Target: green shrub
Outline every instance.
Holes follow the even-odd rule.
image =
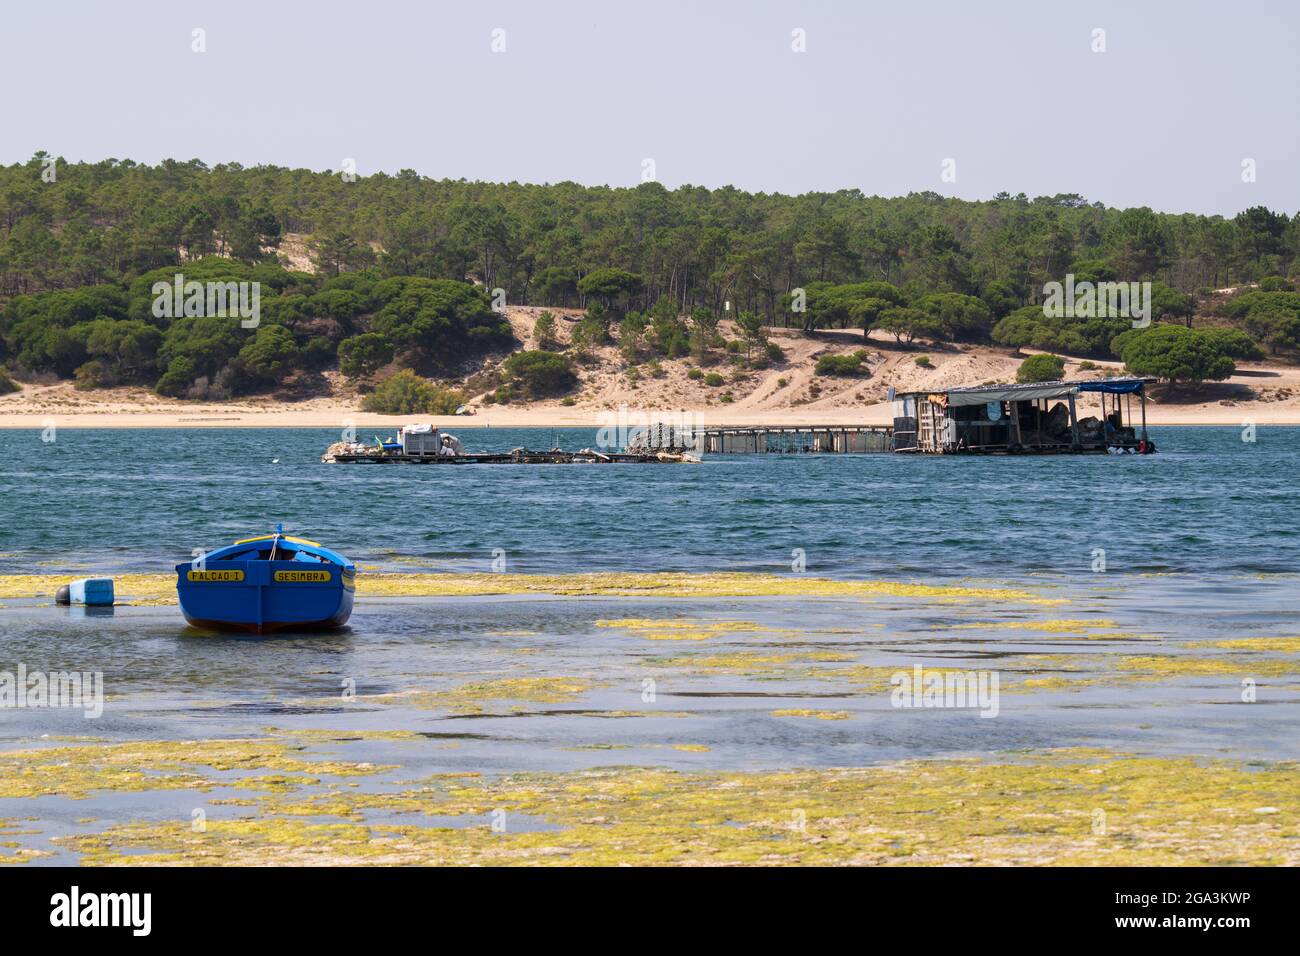
[[[339,343],[337,351],[340,371],[350,378],[356,378],[372,373],[392,361],[394,354],[394,349],[387,337],[379,333],[368,332],[346,339]]]
[[[571,407],[576,405],[576,400],[573,396],[568,396],[563,399],[560,404],[565,407]]]
[[[718,387],[725,384],[725,379],[721,374],[714,372],[709,372],[704,378],[705,384],[711,387]]]
[[[509,357],[502,365],[508,378],[526,397],[537,398],[560,394],[573,388],[577,383],[577,377],[572,368],[570,359],[565,355],[544,350],[531,350],[517,353]]]
[[[236,370],[250,386],[275,384],[281,382],[299,363],[301,352],[289,330],[282,326],[262,325],[238,352]]]
[[[324,336],[312,336],[302,348],[300,355],[301,363],[306,368],[319,369],[334,365],[337,353],[337,348],[331,340]]]
[[[850,377],[859,375],[864,371],[863,364],[868,354],[862,349],[850,355],[836,355],[830,354],[821,356],[818,360],[815,369],[815,374],[823,376],[833,376]]]
[[[1080,362],[1078,367],[1080,371],[1091,371],[1096,369],[1097,367],[1095,363],[1089,360],[1085,360]]]
[[[929,369],[934,367],[929,356],[925,355],[915,357],[914,361],[917,366],[925,369]]]
[[[607,267],[594,269],[576,283],[579,291],[602,302],[606,308],[619,309],[627,300],[641,292],[644,286],[644,280],[640,275],[618,268]]]
[[[112,370],[103,360],[93,359],[75,369],[75,389],[84,390],[113,387],[116,383]]]
[[[992,338],[996,343],[1019,348],[1024,347],[1077,355],[1104,356],[1111,339],[1131,328],[1131,321],[1123,318],[1077,318],[1046,316],[1041,305],[1017,309],[998,322],[992,330]]]
[[[1020,383],[1049,382],[1060,381],[1063,377],[1065,365],[1064,360],[1059,356],[1048,354],[1040,354],[1031,356],[1023,361],[1017,371],[1016,380]]]
[[[1267,276],[1259,280],[1259,290],[1265,292],[1292,291],[1292,285],[1284,276],[1274,276]]]
[[[555,317],[551,311],[545,310],[538,315],[533,328],[533,335],[539,347],[545,349],[552,349],[557,345]]]
[[[370,394],[364,399],[362,406],[365,411],[381,414],[400,415],[426,414],[441,415],[453,414],[458,407],[466,402],[466,397],[462,392],[442,387],[422,378],[410,369],[404,369],[387,378]]]
[[[1214,327],[1201,330],[1224,354],[1236,360],[1254,361],[1264,359],[1264,352],[1249,335],[1241,330],[1221,327]]]
[[[938,324],[938,334],[946,339],[970,341],[985,341],[996,321],[994,315],[987,305],[976,297],[948,292],[928,295],[918,300],[916,304],[919,310],[929,314]],[[917,329],[918,334],[924,334],[923,329]]]
[[[940,339],[946,335],[943,320],[937,315],[917,308],[890,307],[882,309],[874,322],[875,327],[894,336],[896,341],[910,343],[917,337]]]
[[[1158,324],[1145,329],[1132,331],[1116,337],[1115,343],[1127,368],[1136,374],[1157,377],[1173,383],[1184,382],[1196,384],[1204,381],[1227,379],[1236,369],[1231,357],[1224,353],[1220,338],[1205,330],[1187,328],[1181,325]]]
[[[166,370],[156,383],[155,389],[159,394],[172,397],[180,397],[194,382],[198,375],[194,363],[188,358],[184,356],[177,356],[168,362]]]
[[[734,402],[734,397],[730,391],[721,394],[720,399],[721,403],[728,404]]]
[[[687,378],[691,380],[699,380],[704,378],[704,372],[698,368],[691,368],[687,373]]]
[[[425,365],[448,365],[468,356],[511,346],[515,341],[508,320],[492,310],[486,292],[467,283],[452,280],[407,276],[386,278],[374,286],[373,299],[382,305],[371,320],[371,332],[383,334],[406,363],[418,367]]]
[[[677,314],[669,299],[665,298],[660,299],[656,304],[651,324],[650,335],[653,344],[658,353],[669,358],[675,358],[688,353],[690,346],[690,332],[686,324]]]
[[[608,325],[602,315],[598,314],[599,310],[593,306],[584,317],[577,322],[571,333],[571,345],[574,351],[582,358],[589,358],[594,349],[608,343],[609,339]]]
[[[0,369],[0,395],[9,394],[20,390],[21,386],[16,383],[4,369]]]

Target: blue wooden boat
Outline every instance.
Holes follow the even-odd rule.
[[[314,630],[341,626],[349,619],[354,603],[356,569],[349,559],[317,543],[285,535],[279,525],[274,534],[241,540],[192,562],[176,565],[179,603],[187,622],[198,627],[263,634],[279,630]]]

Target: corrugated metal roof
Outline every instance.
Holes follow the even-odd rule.
[[[934,389],[896,394],[895,399],[913,396],[946,395],[950,406],[963,406],[995,401],[1022,401],[1063,397],[1079,390],[1080,386],[1089,385],[1096,386],[1106,384],[1115,385],[1141,383],[1145,385],[1156,382],[1156,378],[1130,377],[1118,377],[1105,379],[1067,380],[1051,382],[965,387],[945,389]]]

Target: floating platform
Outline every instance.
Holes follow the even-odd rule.
[[[699,459],[684,454],[665,452],[627,453],[606,453],[585,449],[577,452],[560,450],[538,451],[520,448],[506,453],[481,453],[453,455],[411,454],[390,451],[340,452],[326,454],[322,461],[344,464],[398,464],[447,465],[507,464],[658,464],[695,462]]]
[[[787,425],[781,426],[720,427],[702,429],[695,437],[702,452],[710,454],[862,454],[889,453],[892,449],[892,426]]]
[[[653,424],[634,437],[629,450],[637,452],[664,451],[681,453],[754,455],[761,454],[862,454],[887,453],[892,450],[892,425],[767,425],[688,428],[664,424]]]

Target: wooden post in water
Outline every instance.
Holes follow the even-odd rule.
[[[1072,439],[1072,445],[1075,449],[1080,447],[1080,441],[1075,393],[1071,392],[1068,397],[1069,401],[1069,408]]]
[[[1139,393],[1141,397],[1142,439],[1145,447],[1148,441],[1146,414],[1146,406],[1145,383],[1142,383]]]

